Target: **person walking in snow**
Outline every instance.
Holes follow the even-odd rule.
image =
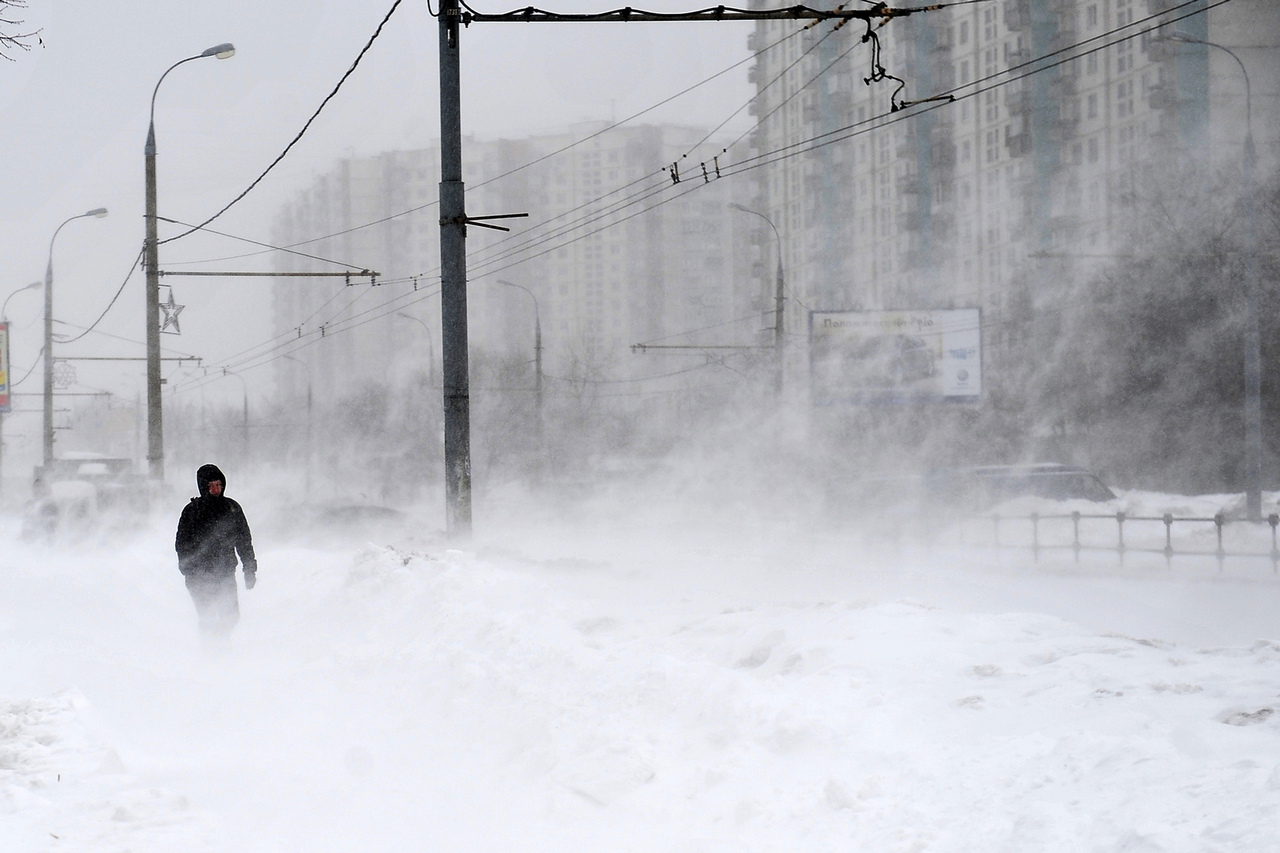
[[[183,510],[178,524],[175,542],[179,565],[198,614],[201,633],[206,642],[225,642],[238,621],[239,612],[235,574],[238,553],[243,569],[246,591],[255,587],[257,566],[249,527],[241,506],[225,495],[226,478],[216,465],[206,464],[197,469],[196,475],[199,497],[192,498]]]

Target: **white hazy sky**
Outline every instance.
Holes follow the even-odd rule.
[[[110,208],[109,218],[76,221],[61,231],[54,256],[54,318],[82,326],[91,323],[108,304],[141,246],[144,234],[143,147],[151,92],[165,68],[214,44],[230,40],[238,49],[231,60],[204,59],[185,64],[167,77],[156,101],[159,215],[182,221],[200,222],[242,191],[287,144],[341,77],[392,5],[392,0],[229,0],[215,4],[185,0],[139,0],[121,5],[78,0],[31,0],[25,24],[40,28],[44,45],[0,65],[0,149],[5,153],[0,234],[0,298],[44,275],[50,237],[64,219],[99,206]],[[463,131],[488,138],[559,129],[575,121],[627,117],[745,58],[748,24],[486,24],[464,31]],[[268,242],[273,211],[342,156],[428,145],[438,134],[437,26],[422,0],[404,0],[361,65],[291,153],[258,188],[211,227]],[[202,356],[209,365],[269,337],[268,280],[177,279],[183,335],[161,340],[171,351]],[[719,124],[750,98],[746,64],[712,84],[644,118],[648,122]],[[99,329],[132,342],[92,334],[58,354],[141,356],[144,327],[142,275],[138,272]],[[15,380],[33,363],[40,344],[41,295],[35,289],[10,301]],[[102,389],[133,396],[143,389],[143,363],[80,364],[81,390]],[[161,247],[161,266],[256,251],[246,243],[202,236]],[[267,269],[269,254],[209,264],[206,269]],[[604,10],[613,5],[570,0],[543,8],[565,11]],[[247,375],[254,396],[271,392],[271,377],[266,369]],[[484,0],[475,8],[505,12],[519,4]],[[644,8],[673,10],[697,8],[662,0]],[[5,427],[17,433],[38,427],[16,417]],[[240,384],[230,379],[224,384],[228,400],[239,400]],[[39,391],[39,370],[17,391]],[[729,127],[742,129],[749,119],[743,111]],[[177,232],[162,225],[161,238]]]

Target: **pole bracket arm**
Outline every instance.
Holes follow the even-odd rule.
[[[441,217],[440,222],[441,226],[462,224],[463,226],[472,225],[499,231],[510,232],[508,227],[490,224],[485,220],[527,218],[529,213],[506,214],[471,217],[464,214],[456,217]]]

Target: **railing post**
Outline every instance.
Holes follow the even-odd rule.
[[[1219,573],[1223,573],[1225,553],[1223,545],[1223,528],[1225,521],[1224,513],[1219,512],[1212,518],[1216,527],[1217,539],[1217,545],[1216,556],[1218,561]]]
[[[1280,515],[1274,513],[1269,515],[1267,519],[1271,529],[1272,546],[1270,555],[1273,565],[1273,573],[1280,571],[1280,548],[1277,547],[1277,526],[1280,525]]]
[[[1123,511],[1119,511],[1115,514],[1118,526],[1118,542],[1117,549],[1120,567],[1124,566],[1124,557],[1126,548],[1124,538],[1124,524],[1126,516]]]
[[[1163,521],[1166,528],[1166,542],[1164,550],[1167,568],[1171,569],[1171,565],[1173,553],[1173,548],[1171,542],[1171,529],[1173,521],[1173,514],[1166,512],[1163,516]]]
[[[1081,546],[1079,532],[1079,524],[1081,516],[1080,511],[1073,511],[1071,515],[1073,526],[1073,544],[1074,560],[1077,565],[1079,564]]]
[[[1030,518],[1032,525],[1033,541],[1032,545],[1033,555],[1033,562],[1038,563],[1039,549],[1040,551],[1038,532],[1038,526],[1039,516],[1037,512],[1032,512]]]

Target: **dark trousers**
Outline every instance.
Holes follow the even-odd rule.
[[[236,578],[234,572],[227,573],[193,572],[185,576],[185,582],[192,598],[199,618],[200,629],[203,636],[210,639],[226,639],[239,620],[239,613]]]

